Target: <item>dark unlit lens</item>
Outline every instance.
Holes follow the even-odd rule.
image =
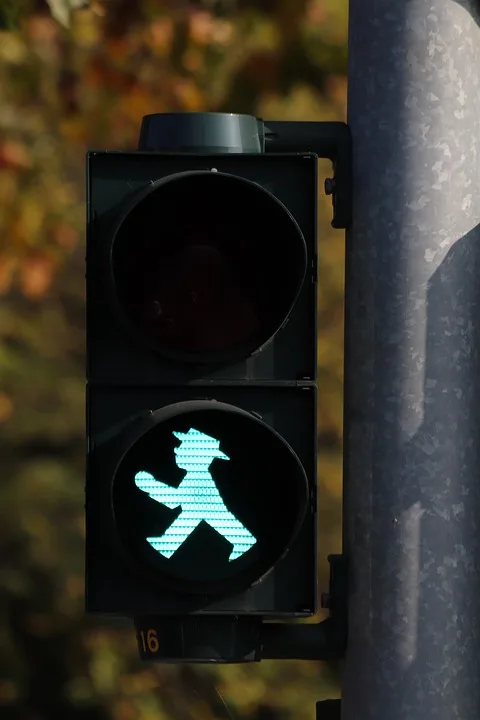
[[[256,185],[228,176],[206,173],[181,177],[160,185],[138,203],[125,218],[115,236],[112,251],[112,269],[118,299],[123,312],[155,348],[197,356],[224,353],[235,348],[249,346],[252,351],[274,334],[288,313],[301,284],[305,270],[305,248],[303,238],[296,224],[280,203]]]
[[[139,318],[149,334],[163,344],[172,345],[190,352],[220,350],[246,340],[259,329],[259,299],[248,289],[251,282],[247,269],[241,274],[236,272],[231,258],[223,251],[212,245],[202,245],[186,244],[181,250],[170,257],[160,258],[157,277],[150,273],[149,281],[144,290],[144,316]]]

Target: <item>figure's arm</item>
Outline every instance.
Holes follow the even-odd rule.
[[[177,508],[180,504],[178,497],[178,489],[164,483],[155,479],[153,475],[144,471],[140,471],[135,476],[135,483],[138,488],[149,495],[154,500],[163,504],[171,509]]]

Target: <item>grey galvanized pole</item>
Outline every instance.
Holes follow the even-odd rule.
[[[474,0],[350,0],[348,120],[352,132],[354,189],[353,225],[348,237],[346,334],[345,533],[350,562],[349,637],[342,695],[342,720],[475,720],[480,718],[480,113],[480,33]]]

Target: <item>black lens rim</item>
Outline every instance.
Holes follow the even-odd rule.
[[[306,518],[310,505],[309,481],[301,460],[291,446],[277,431],[254,414],[236,406],[214,400],[181,401],[156,410],[126,439],[122,452],[115,464],[110,486],[110,507],[115,529],[117,546],[130,567],[138,574],[149,580],[156,586],[164,590],[194,598],[220,598],[241,592],[261,582],[288,553],[298,534]],[[289,537],[280,551],[271,552],[265,558],[231,578],[203,582],[183,581],[179,578],[156,570],[142,557],[124,541],[115,506],[115,483],[117,475],[125,457],[137,442],[157,426],[175,417],[188,413],[206,411],[210,411],[236,414],[244,417],[254,424],[258,424],[274,436],[290,454],[299,472],[295,480],[298,493],[298,506],[295,520]]]
[[[120,323],[135,340],[159,355],[169,360],[190,365],[219,365],[232,364],[248,358],[262,351],[273,339],[286,323],[296,303],[304,284],[307,271],[308,260],[307,245],[302,231],[296,220],[289,210],[276,196],[263,186],[246,178],[224,172],[205,170],[195,170],[176,173],[152,182],[134,195],[124,208],[113,227],[108,248],[108,279],[113,312]],[[195,176],[214,178],[242,184],[275,204],[285,216],[285,220],[297,236],[299,245],[297,251],[302,256],[297,267],[296,291],[291,298],[283,318],[268,328],[266,333],[264,326],[252,337],[225,350],[206,352],[196,352],[186,351],[161,343],[155,342],[133,322],[123,308],[118,292],[114,269],[115,244],[123,224],[132,211],[152,194],[168,184],[181,181]]]

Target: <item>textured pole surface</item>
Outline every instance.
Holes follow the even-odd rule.
[[[346,334],[345,523],[347,550],[350,557],[349,638],[342,695],[342,720],[473,720],[480,717],[480,71],[480,33],[477,14],[480,3],[449,0],[350,0],[349,77],[348,120],[353,137],[354,187],[353,226],[348,238]]]

